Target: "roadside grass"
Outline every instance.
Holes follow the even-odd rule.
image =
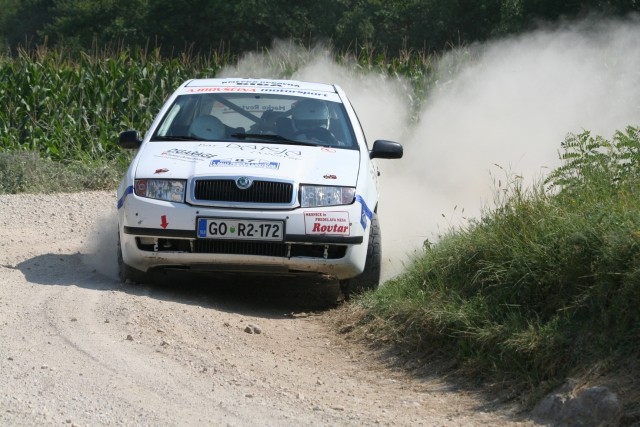
[[[438,355],[455,365],[455,370],[482,379],[489,379],[502,390],[529,402],[567,378],[598,366],[602,371],[611,370],[623,360],[637,363],[640,352],[640,160],[640,130],[629,126],[624,132],[617,132],[611,141],[585,133],[569,136],[563,143],[562,165],[544,181],[525,190],[517,178],[507,188],[495,190],[495,207],[484,211],[480,218],[462,227],[450,230],[435,244],[426,243],[422,254],[415,258],[404,273],[386,283],[375,292],[365,294],[351,302],[338,318],[343,330],[384,345],[392,343],[415,356],[422,354]]]
[[[9,151],[0,153],[0,194],[70,192],[115,189],[124,171],[122,163],[116,159],[110,160],[74,160],[62,162],[43,157],[36,151]]]

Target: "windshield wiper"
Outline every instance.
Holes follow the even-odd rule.
[[[154,140],[167,141],[171,141],[192,140],[201,141],[204,139],[196,137],[187,135],[181,135],[177,136],[173,135],[169,135],[167,136],[156,136],[151,139]]]
[[[282,143],[297,145],[312,146],[316,146],[317,144],[307,142],[292,140],[283,136],[275,134],[246,133],[234,133],[229,136],[240,139],[255,139],[267,142]]]

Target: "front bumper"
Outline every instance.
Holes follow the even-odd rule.
[[[363,271],[368,240],[368,229],[362,219],[362,205],[357,202],[347,206],[282,210],[223,209],[190,205],[143,198],[129,194],[119,209],[120,234],[123,262],[143,272],[155,267],[187,269],[205,271],[244,272],[273,274],[294,274],[313,273],[325,275],[341,280],[357,276]],[[196,230],[197,218],[223,218],[277,220],[284,221],[285,231],[283,240],[278,242],[210,239],[198,238]],[[340,227],[331,227],[334,221],[340,221]]]

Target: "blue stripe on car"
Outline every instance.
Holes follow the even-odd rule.
[[[364,230],[366,230],[367,224],[366,218],[372,219],[373,215],[373,213],[369,208],[363,198],[359,195],[356,196],[356,201],[357,201],[361,204],[362,208],[361,214],[361,218],[360,222]]]
[[[125,199],[127,195],[132,193],[133,191],[133,186],[128,186],[125,190],[121,198],[118,200],[117,205],[117,209],[119,209],[123,206]]]

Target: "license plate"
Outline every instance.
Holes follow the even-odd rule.
[[[284,234],[284,221],[255,220],[221,218],[198,218],[197,225],[197,238],[215,239],[250,240],[277,241],[282,241]]]

